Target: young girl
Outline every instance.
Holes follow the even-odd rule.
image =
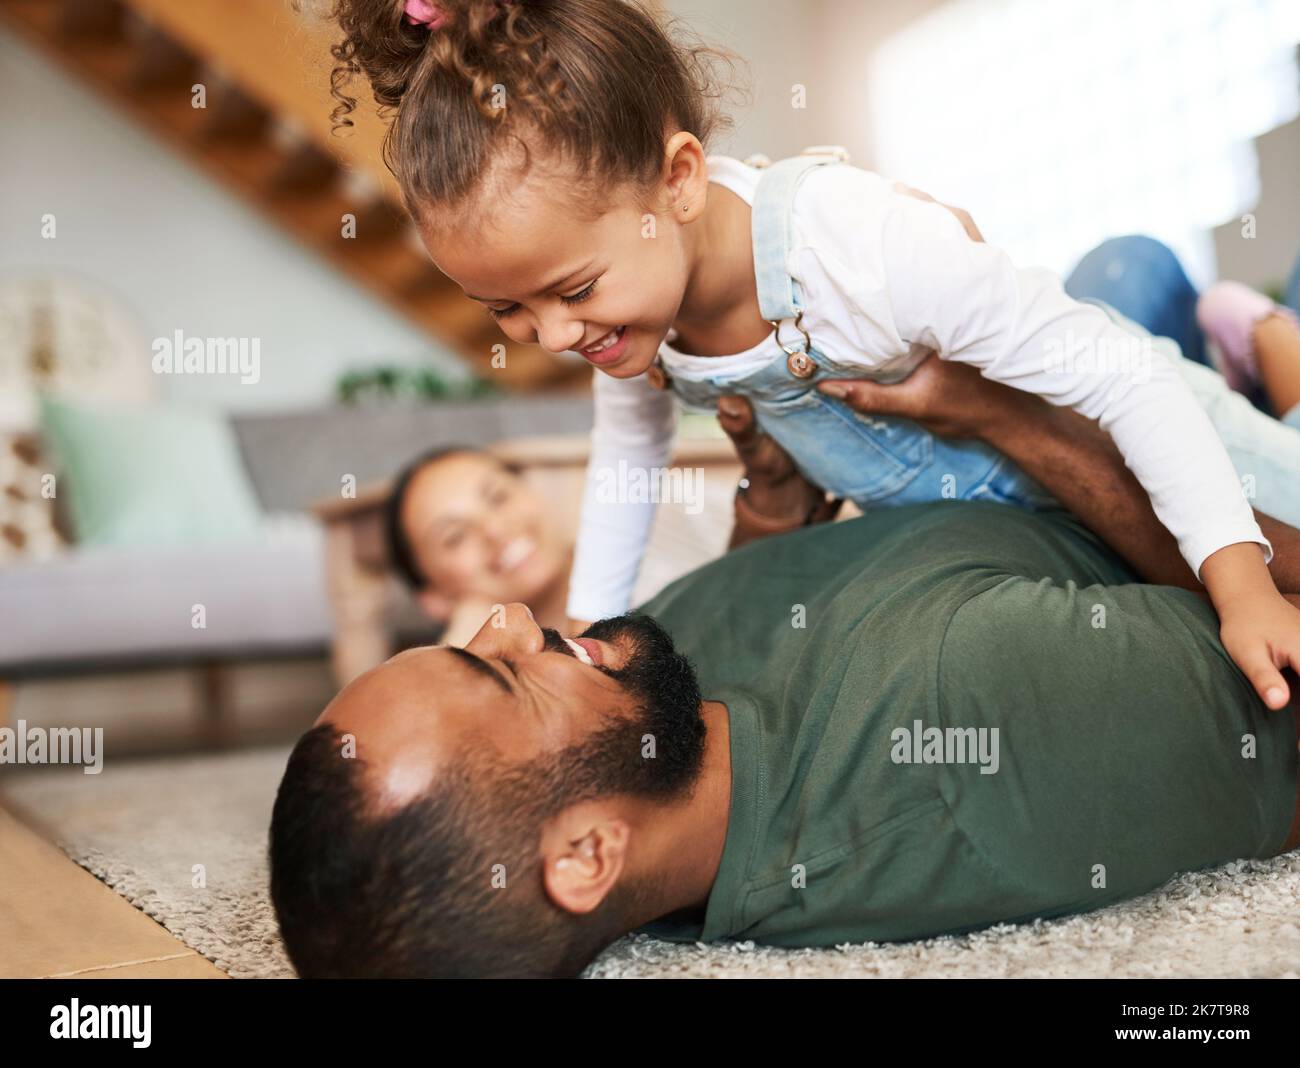
[[[830,378],[902,379],[929,353],[975,365],[986,376],[1093,417],[1110,434],[1219,611],[1223,644],[1270,708],[1282,708],[1290,696],[1280,668],[1300,666],[1300,613],[1277,592],[1267,568],[1272,553],[1214,425],[1176,368],[1177,350],[1104,306],[1073,301],[1050,272],[1017,268],[1005,253],[969,237],[945,207],[905,195],[879,176],[850,165],[842,149],[816,149],[769,165],[704,153],[727,119],[713,107],[712,50],[672,40],[646,8],[626,0],[335,0],[334,16],[344,32],[333,82],[342,118],[355,103],[341,92],[349,75],[364,71],[380,104],[396,110],[385,151],[434,263],[496,317],[510,338],[555,352],[576,350],[595,366],[593,448],[568,603],[571,618],[596,619],[626,611],[655,505],[608,497],[609,471],[667,465],[678,401],[712,411],[725,394],[748,395],[762,428],[783,446],[808,479],[864,508],[951,497],[1050,507],[1052,499],[1005,458],[979,443],[942,441],[909,421],[860,415],[817,387]],[[1300,485],[1300,448],[1270,472],[1241,471],[1248,484]],[[1284,500],[1255,492],[1261,510],[1285,519]]]

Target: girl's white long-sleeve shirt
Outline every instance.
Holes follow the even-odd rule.
[[[863,377],[891,378],[916,362],[919,348],[975,366],[984,377],[1027,391],[1096,420],[1109,433],[1196,575],[1207,556],[1231,543],[1256,542],[1270,560],[1273,550],[1256,522],[1233,465],[1209,418],[1177,370],[1159,350],[1116,325],[1100,308],[1068,298],[1058,277],[1042,268],[1018,268],[1003,250],[971,239],[945,207],[897,192],[889,180],[845,162],[812,168],[798,183],[792,204],[792,242],[786,269],[800,285],[803,322],[819,352],[839,363],[862,368]],[[643,375],[619,380],[596,370],[593,377],[594,426],[567,609],[572,618],[593,620],[627,611],[657,505],[608,499],[598,488],[621,463],[647,471],[667,466],[677,425],[677,402],[670,390],[655,390]],[[715,358],[676,352],[671,330],[659,353],[669,375],[693,379],[749,371],[768,362],[779,352],[772,337],[746,352]],[[761,171],[730,156],[708,157],[710,181],[724,185],[751,204]]]

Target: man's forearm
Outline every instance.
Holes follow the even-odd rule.
[[[1008,417],[990,422],[981,436],[1013,460],[1116,551],[1146,581],[1202,591],[1203,587],[1181,556],[1175,537],[1157,520],[1148,495],[1126,464],[1112,439],[1096,423],[1071,410],[1054,406],[1039,398],[1022,394],[1008,396]],[[1257,520],[1276,551],[1270,568],[1275,584],[1282,593],[1300,594],[1300,531],[1256,511]]]
[[[798,512],[791,512],[787,506],[774,505],[769,499],[765,509],[746,504],[738,496],[734,509],[733,527],[728,546],[728,552],[754,540],[776,534],[783,533],[835,519],[843,503],[842,499],[828,500],[824,493],[801,478],[798,480],[808,489]],[[809,504],[806,498],[811,498],[813,503]]]

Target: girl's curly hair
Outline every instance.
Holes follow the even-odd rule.
[[[574,205],[589,210],[604,201],[595,193],[630,181],[639,192],[660,175],[664,142],[677,129],[693,133],[705,147],[732,122],[717,103],[731,85],[714,77],[713,61],[744,62],[733,53],[687,40],[673,19],[673,37],[641,0],[437,0],[445,22],[436,31],[405,21],[403,0],[333,0],[331,16],[345,36],[330,49],[336,63],[331,76],[335,129],[348,125],[357,100],[345,91],[356,73],[365,74],[382,115],[391,119],[384,145],[384,161],[399,181],[408,210],[417,218],[456,218],[463,223],[490,178],[496,193],[515,187],[537,154],[555,165],[567,162],[574,184],[565,189]],[[523,161],[510,174],[499,168],[516,159],[510,145],[517,147]]]

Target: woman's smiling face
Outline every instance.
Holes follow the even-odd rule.
[[[453,601],[475,596],[499,603],[531,600],[557,580],[567,555],[543,500],[531,486],[488,454],[460,451],[429,462],[413,476],[404,494],[400,521],[420,571],[435,592]]]
[[[593,222],[554,191],[571,189],[573,184],[536,166],[520,186],[494,201],[481,200],[478,216],[488,222],[469,233],[425,220],[421,226],[422,237],[436,266],[488,309],[510,339],[523,344],[538,344],[550,352],[577,351],[603,372],[624,379],[643,373],[650,365],[679,312],[689,279],[688,223],[699,214],[708,182],[704,168],[676,167],[677,176],[661,183],[644,202],[623,186]],[[603,353],[592,348],[617,338]]]

